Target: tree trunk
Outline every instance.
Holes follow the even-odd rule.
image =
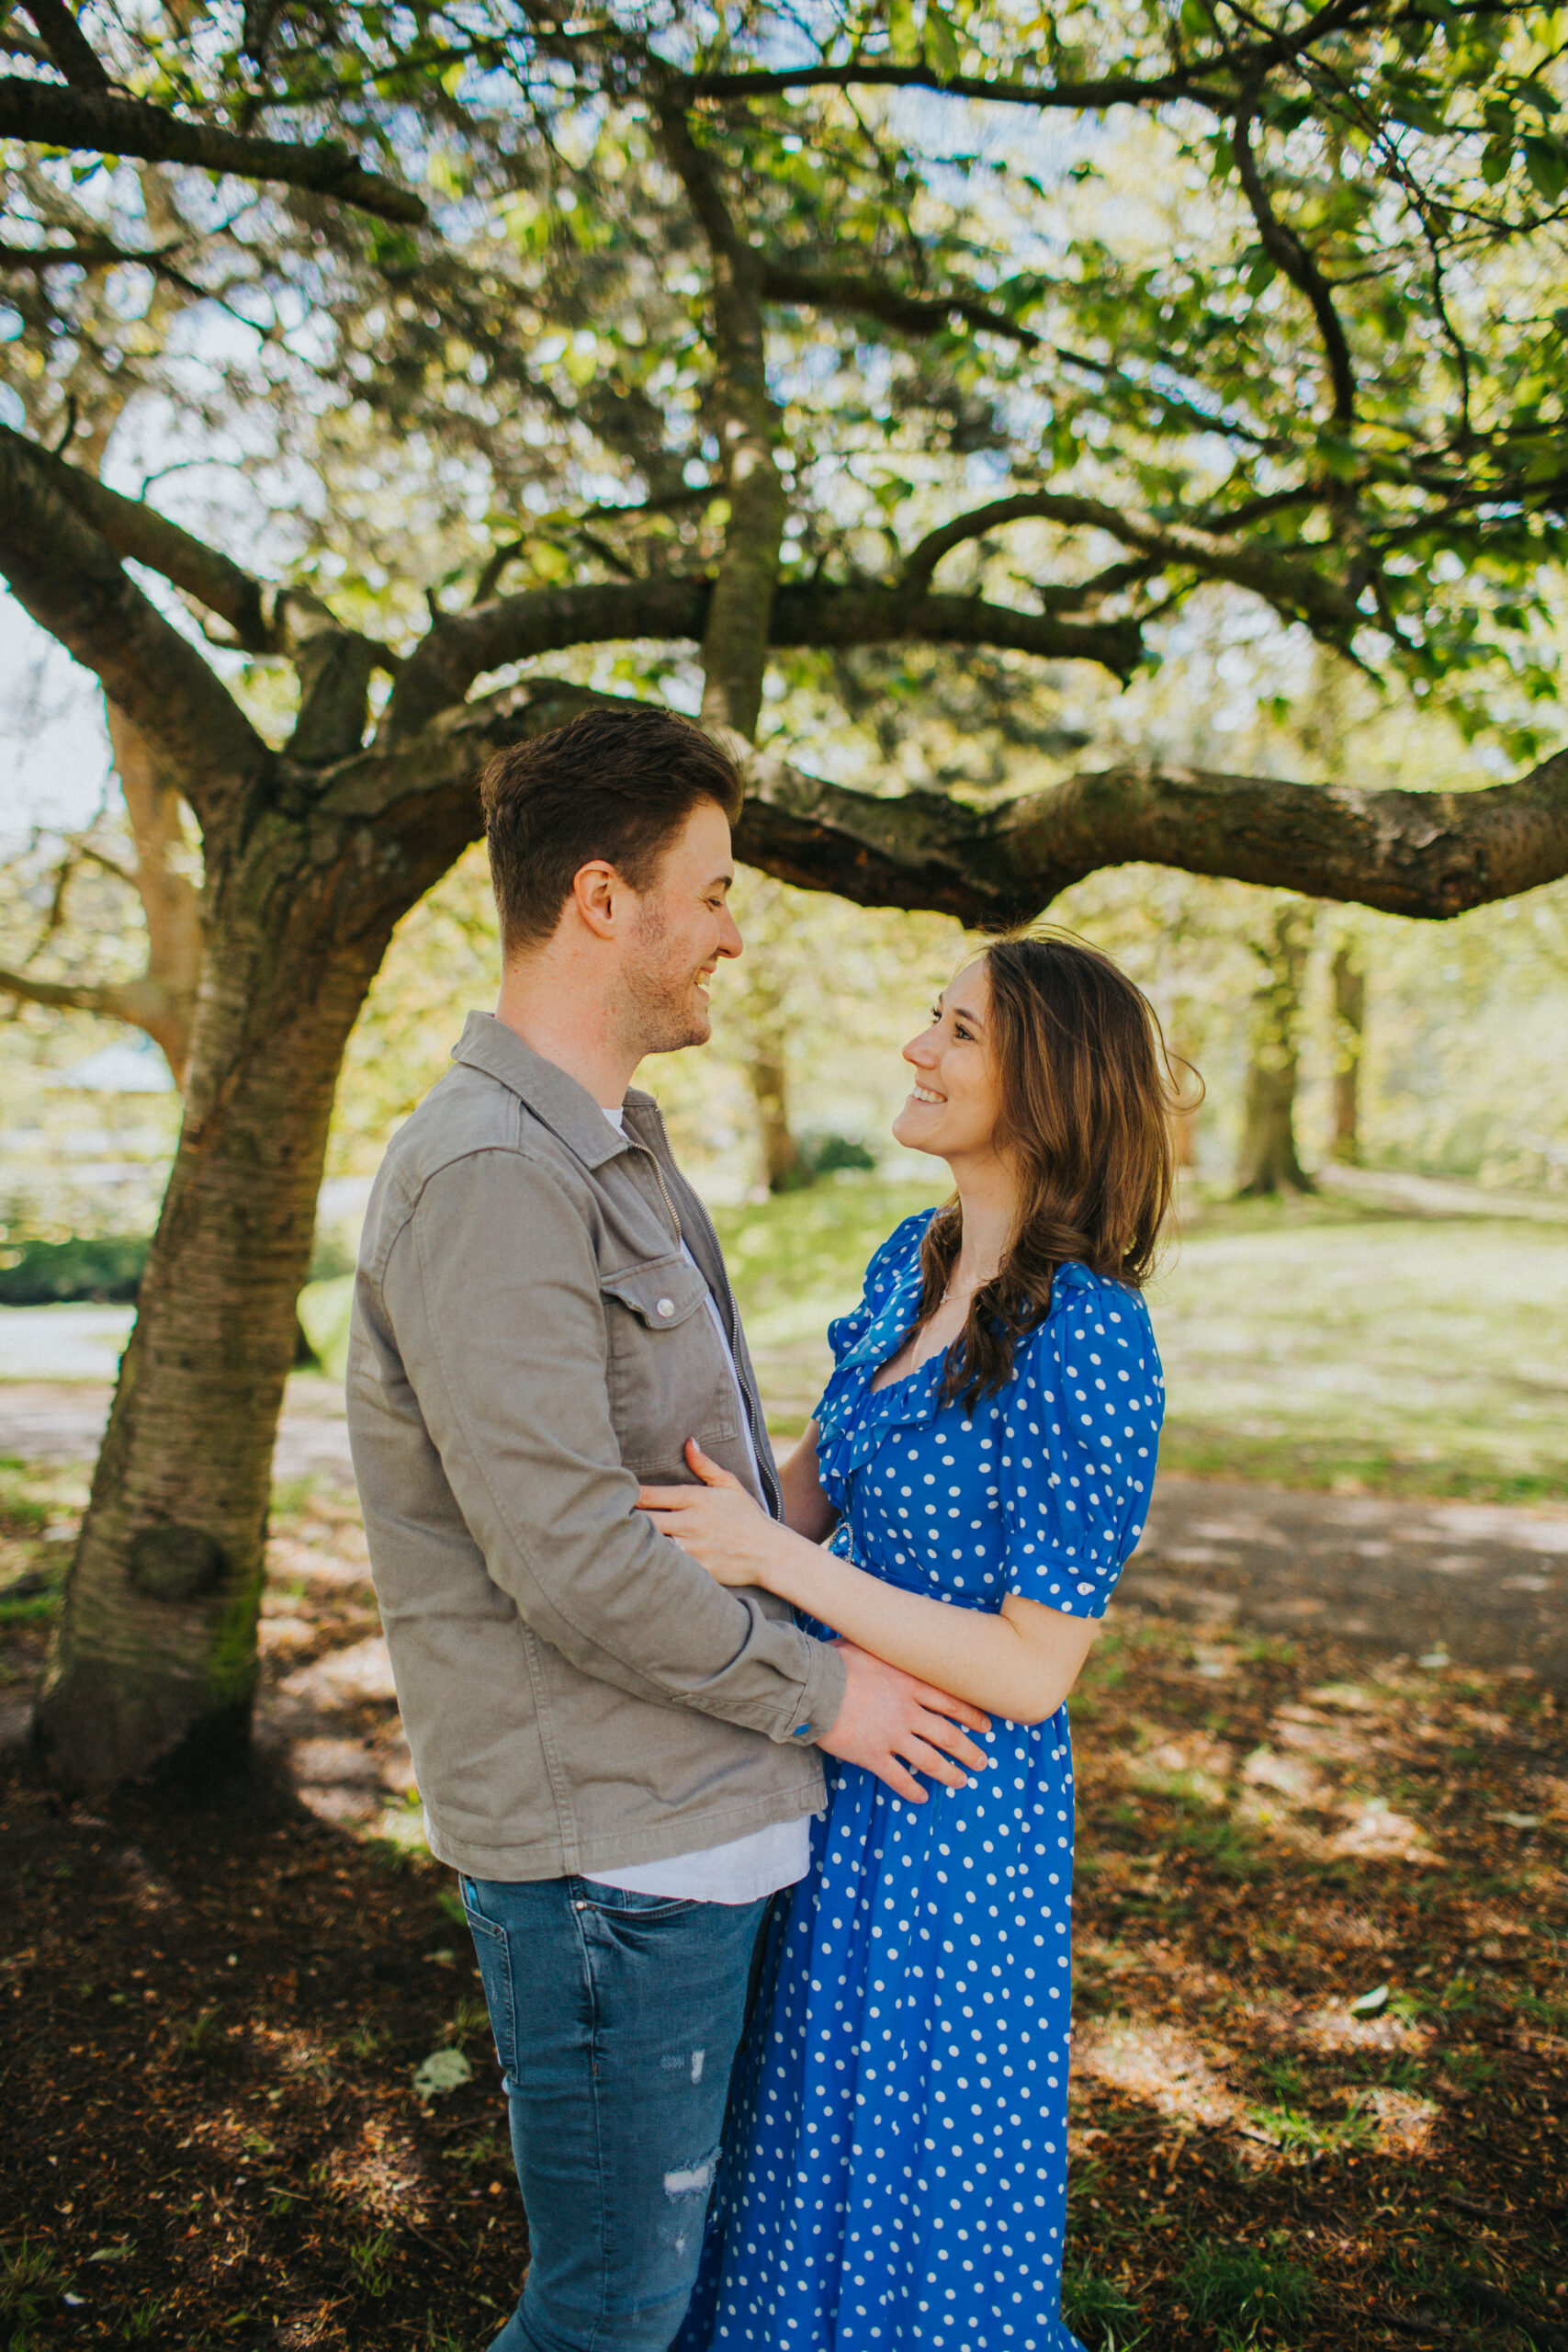
[[[1358,1165],[1360,1159],[1359,1113],[1359,1080],[1364,1049],[1366,980],[1354,941],[1344,937],[1337,946],[1332,964],[1334,1048],[1335,1052],[1332,1157],[1340,1164]]]
[[[345,1042],[392,928],[391,910],[376,904],[367,928],[366,875],[347,833],[310,842],[288,818],[269,812],[255,821],[241,854],[209,878],[205,956],[184,1125],[38,1709],[38,1736],[55,1781],[86,1790],[165,1768],[198,1773],[244,1750],[257,1672],[256,1639],[276,1422],[296,1345],[296,1295],[307,1273],[334,1085]]]
[[[177,1087],[186,1086],[197,1001],[202,951],[201,894],[195,882],[178,869],[177,859],[185,842],[182,806],[177,789],[164,777],[144,736],[112,701],[106,701],[106,715],[115,762],[135,846],[135,884],[141,902],[147,934],[146,967],[135,985],[135,1020],[163,1050]]]
[[[1253,944],[1265,972],[1252,1001],[1244,1133],[1237,1178],[1239,1196],[1270,1195],[1284,1190],[1306,1193],[1314,1187],[1300,1165],[1294,1134],[1294,1109],[1299,1070],[1299,1041],[1302,988],[1316,911],[1311,905],[1294,898],[1279,904],[1267,937]]]
[[[758,1041],[747,1057],[746,1070],[757,1110],[767,1189],[773,1195],[806,1188],[813,1182],[812,1170],[790,1125],[786,1067],[782,1044]]]

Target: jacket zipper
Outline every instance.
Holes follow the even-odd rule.
[[[635,1147],[649,1158],[653,1167],[657,1183],[671,1225],[673,1235],[679,1245],[683,1240],[678,1216],[670,1198],[657,1157],[649,1147],[637,1142]]]

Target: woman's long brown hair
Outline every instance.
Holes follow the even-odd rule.
[[[1020,1195],[1017,1219],[998,1272],[975,1293],[961,1338],[948,1351],[944,1397],[965,1392],[968,1409],[1010,1379],[1016,1345],[1049,1311],[1055,1270],[1070,1260],[1139,1289],[1152,1269],[1174,1184],[1173,1113],[1186,1107],[1156,1014],[1145,996],[1106,955],[1066,933],[1037,932],[998,939],[982,952],[989,987],[988,1045],[999,1088],[998,1142],[1017,1165]],[[937,1213],[921,1241],[920,1325],[935,1313],[947,1291],[962,1242],[962,1212],[956,1197]]]

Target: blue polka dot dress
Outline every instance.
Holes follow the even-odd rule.
[[[1035,1727],[993,1723],[988,1768],[969,1789],[908,1804],[858,1766],[829,1764],[829,1805],[814,1826],[812,1871],[775,1909],[754,2026],[742,2058],[698,2286],[675,2352],[1081,2352],[1059,2309],[1066,2201],[1073,1791],[1066,1709]],[[1010,1591],[1079,1617],[1100,1617],[1143,1528],[1163,1409],[1163,1380],[1145,1307],[1137,1295],[1072,1262],[1057,1271],[1049,1317],[1018,1346],[1010,1384],[974,1409],[942,1402],[942,1358],[874,1394],[869,1384],[916,1317],[925,1214],[902,1224],[871,1262],[862,1306],[830,1329],[837,1366],[818,1409],[821,1483],[841,1515],[832,1549],[893,1583],[964,1608],[996,1611]]]

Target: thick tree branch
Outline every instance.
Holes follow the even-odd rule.
[[[97,58],[63,0],[23,0],[27,11],[56,66],[73,86],[86,91],[107,92],[110,77]]]
[[[918,594],[949,549],[1013,521],[1043,517],[1069,526],[1099,529],[1158,562],[1184,566],[1249,589],[1279,609],[1302,617],[1317,629],[1342,636],[1355,628],[1360,618],[1355,594],[1296,554],[1242,545],[1192,525],[1167,522],[1086,497],[1042,491],[991,502],[937,528],[918,544],[906,563],[900,585]]]
[[[400,666],[380,733],[386,743],[415,736],[441,712],[461,703],[476,678],[513,663],[581,644],[635,639],[699,641],[705,638],[712,585],[705,581],[660,575],[634,582],[611,582],[523,593],[441,619]],[[1139,631],[1132,622],[1088,623],[994,605],[977,597],[937,595],[886,586],[782,586],[773,596],[768,639],[771,646],[837,648],[923,639],[955,644],[992,645],[1057,660],[1089,660],[1125,676],[1142,657]]]
[[[994,646],[1053,660],[1088,660],[1123,678],[1137,665],[1143,651],[1139,628],[1134,621],[1086,622],[997,605],[976,596],[933,594],[897,586],[852,586],[782,587],[775,599],[770,639],[774,646],[834,648],[919,640],[938,643]]]
[[[422,199],[379,175],[365,171],[352,154],[333,141],[307,146],[246,136],[174,116],[152,103],[80,87],[64,87],[37,79],[0,75],[0,136],[72,151],[180,164],[251,180],[293,186],[392,220],[417,225],[428,217]]]
[[[1441,920],[1553,880],[1568,872],[1568,752],[1560,752],[1518,781],[1468,793],[1369,791],[1145,765],[1078,775],[1055,789],[982,812],[931,794],[875,800],[759,758],[736,842],[739,854],[784,879],[871,903],[943,911],[984,929],[1031,919],[1072,884],[1106,866],[1141,861],[1373,907],[1409,917]]]
[[[1515,782],[1468,793],[1371,791],[1143,764],[1085,775],[986,811],[929,792],[883,797],[840,787],[762,752],[749,755],[747,801],[736,836],[737,854],[781,879],[863,903],[944,912],[986,930],[1032,918],[1073,884],[1105,866],[1143,861],[1439,921],[1568,874],[1568,751]],[[480,831],[475,779],[493,750],[564,723],[584,707],[620,701],[558,681],[535,680],[447,712],[413,738],[356,755],[328,773],[315,807],[322,818],[459,830],[458,848]]]
[[[25,462],[83,517],[119,556],[152,569],[224,622],[243,650],[256,654],[276,650],[276,624],[263,586],[229,558],[209,548],[142,501],[128,498],[6,426],[0,424],[0,462],[9,453],[25,453]]]
[[[700,640],[710,589],[705,581],[660,576],[632,583],[616,582],[525,592],[441,618],[400,665],[381,730],[384,741],[398,741],[415,735],[443,711],[462,701],[476,678],[515,662],[583,643],[640,639]]]
[[[107,540],[62,492],[47,463],[19,435],[0,429],[0,570],[28,613],[101,680],[107,692],[146,738],[165,770],[207,825],[230,804],[233,789],[264,775],[274,756],[218,678],[124,571]]]
[[[122,495],[63,459],[0,424],[0,451],[14,442],[50,483],[122,558],[145,565],[227,625],[242,650],[260,655],[279,654],[299,661],[314,639],[325,631],[352,643],[367,668],[396,669],[396,656],[374,640],[344,629],[319,598],[308,592],[267,586],[144,502]]]

